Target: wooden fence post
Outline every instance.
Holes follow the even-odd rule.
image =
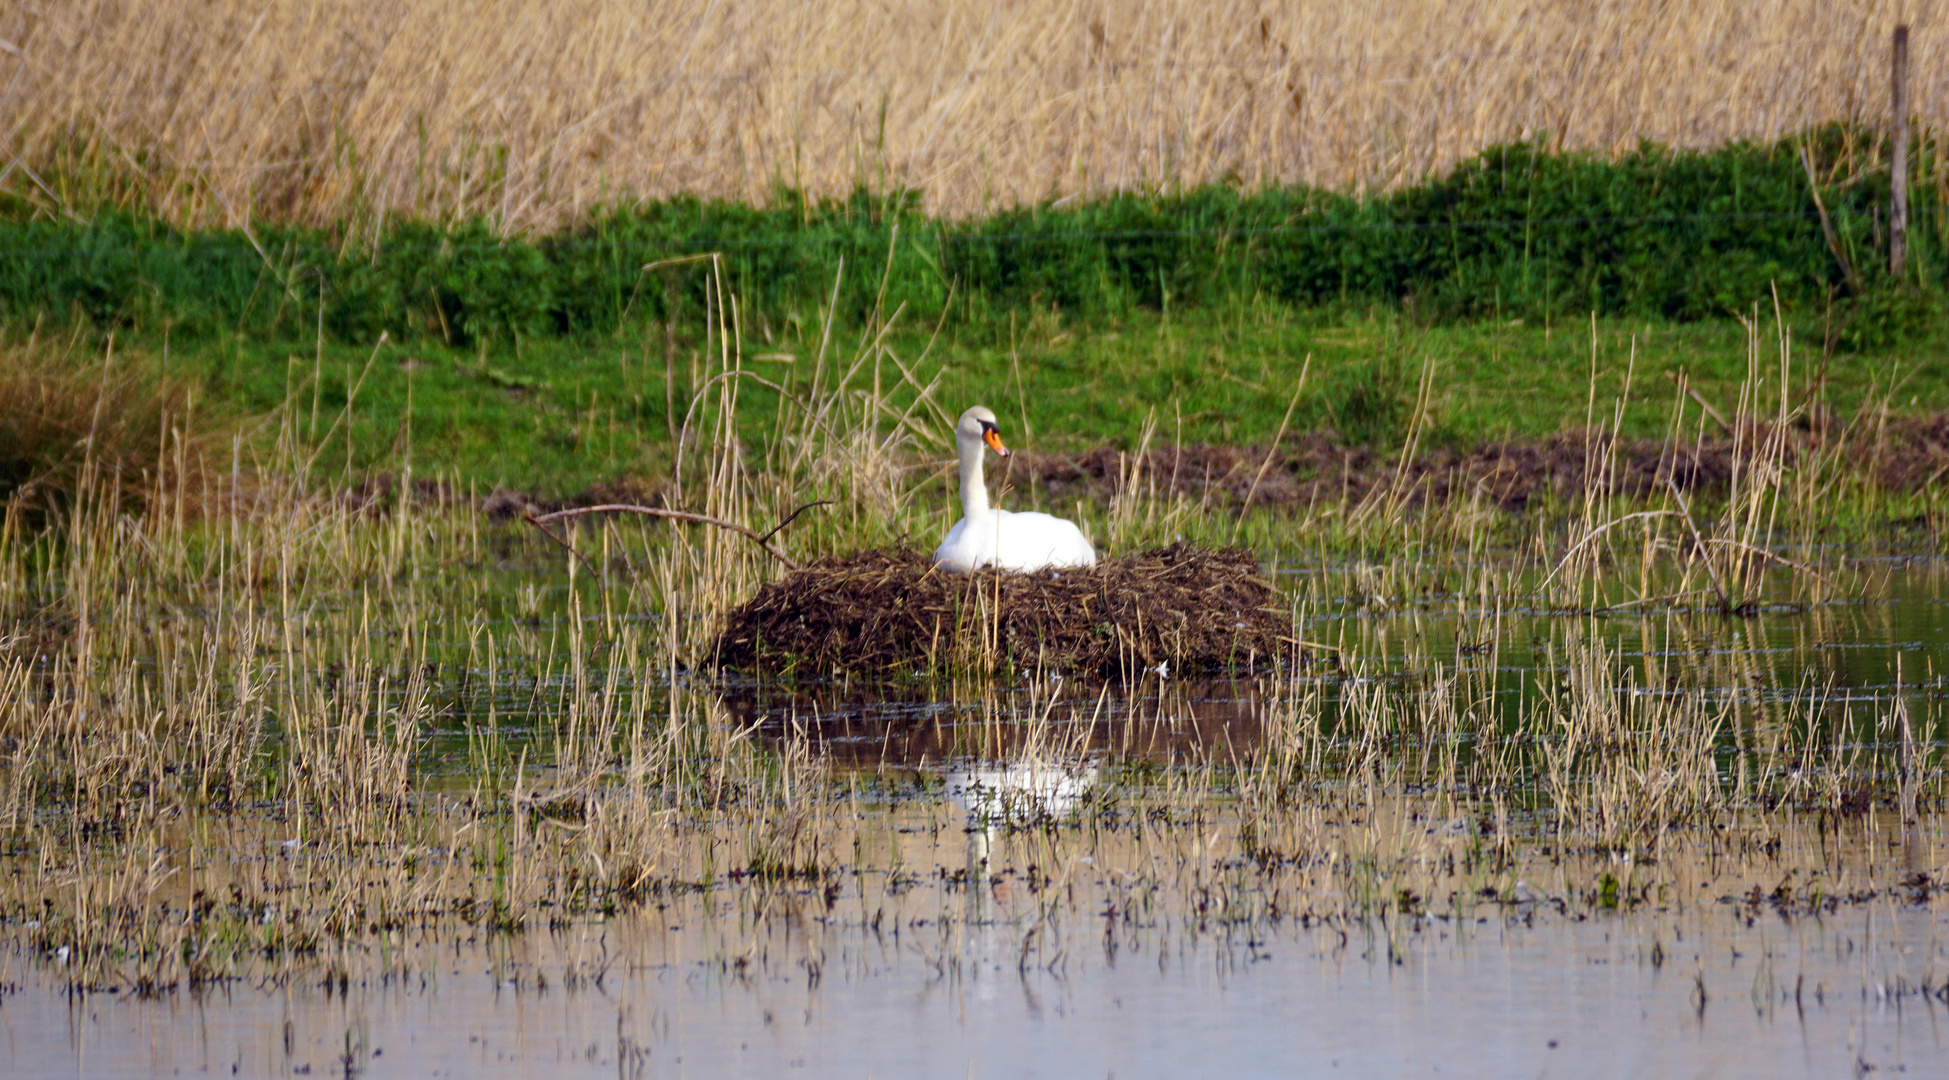
[[[1908,108],[1906,100],[1908,57],[1908,26],[1899,24],[1894,30],[1891,64],[1892,157],[1891,162],[1890,269],[1892,276],[1899,277],[1903,272],[1906,250],[1906,230],[1908,218]]]

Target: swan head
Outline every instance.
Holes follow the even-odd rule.
[[[998,431],[996,415],[988,407],[976,405],[970,408],[962,414],[956,428],[957,440],[961,442],[984,444],[1002,457],[1010,456],[1011,452],[1003,443]]]

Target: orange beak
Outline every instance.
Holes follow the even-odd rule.
[[[993,450],[1001,457],[1008,457],[1012,453],[1003,444],[997,430],[992,427],[986,427],[983,434],[983,440],[988,447]]]

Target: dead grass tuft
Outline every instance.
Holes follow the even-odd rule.
[[[188,387],[157,376],[150,364],[117,359],[112,349],[99,359],[83,359],[61,349],[32,344],[0,347],[0,502],[32,514],[71,504],[85,491],[113,494],[126,506],[143,507],[163,489],[177,495],[202,486],[202,440],[190,432],[192,404]]]

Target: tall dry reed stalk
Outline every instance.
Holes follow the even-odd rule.
[[[0,114],[10,117],[0,184],[55,214],[85,209],[102,198],[140,200],[178,221],[246,225],[254,215],[330,224],[386,213],[488,216],[510,230],[550,229],[609,199],[685,192],[761,201],[780,183],[823,195],[898,184],[924,190],[933,210],[961,216],[993,205],[1154,185],[1279,181],[1370,191],[1412,181],[1493,143],[1545,133],[1559,146],[1621,153],[1647,138],[1685,147],[1769,137],[1833,119],[1879,120],[1885,108],[1889,32],[1899,19],[1914,22],[1913,71],[1942,69],[1933,3],[1777,1],[1759,5],[1491,0],[1388,7],[1342,1],[1301,7],[1157,0],[1133,4],[783,4],[485,3],[473,0],[253,4],[88,1],[0,10]],[[1944,97],[1923,83],[1913,93],[1924,126],[1943,126]]]
[[[1821,385],[1796,364],[1792,332],[1776,307],[1769,322],[1756,310],[1740,319],[1747,331],[1747,367],[1729,420],[1701,400],[1695,414],[1685,393],[1674,396],[1656,490],[1637,497],[1623,495],[1620,433],[1633,400],[1636,354],[1634,340],[1622,391],[1604,418],[1598,402],[1597,372],[1599,345],[1592,319],[1591,378],[1585,424],[1585,473],[1567,537],[1553,553],[1555,539],[1535,534],[1536,555],[1553,563],[1539,585],[1555,603],[1580,608],[1680,603],[1750,614],[1765,596],[1768,578],[1791,580],[1793,596],[1818,604],[1845,590],[1831,573],[1788,557],[1782,549],[1808,546],[1831,519],[1831,499],[1845,490],[1861,503],[1877,500],[1853,457],[1872,436],[1871,427],[1886,411],[1884,402],[1868,402],[1846,426],[1832,422]],[[1730,441],[1728,486],[1719,505],[1707,507],[1697,486],[1680,483],[1698,467],[1693,448],[1719,432]],[[1653,572],[1673,556],[1682,572],[1675,581]],[[1636,566],[1636,582],[1614,570]],[[1631,595],[1617,595],[1621,583]]]

